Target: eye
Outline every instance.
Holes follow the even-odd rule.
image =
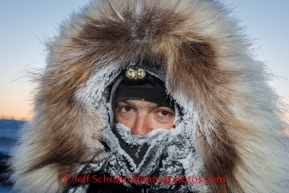
[[[156,113],[157,116],[163,119],[167,119],[173,116],[173,113],[166,110],[158,110]]]
[[[127,113],[131,111],[133,111],[132,107],[128,106],[120,106],[119,109],[119,111],[123,113]]]
[[[122,103],[122,102],[118,104],[116,109],[116,113],[117,113],[123,116],[129,116],[135,114],[136,110],[134,107],[128,104]]]

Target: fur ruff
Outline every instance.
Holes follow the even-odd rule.
[[[289,161],[288,148],[282,138],[285,126],[280,105],[280,99],[268,85],[268,76],[263,63],[257,61],[250,55],[249,44],[234,20],[228,17],[229,12],[216,1],[208,0],[96,0],[79,13],[74,15],[60,27],[60,35],[47,44],[49,51],[46,68],[39,80],[39,86],[35,101],[35,116],[22,131],[18,145],[13,152],[12,165],[13,173],[12,177],[15,187],[25,192],[61,192],[65,185],[62,178],[65,174],[73,175],[97,151],[101,152],[103,147],[99,141],[99,137],[108,120],[104,114],[106,107],[103,101],[104,89],[123,67],[131,63],[145,59],[153,60],[166,71],[166,89],[186,111],[188,118],[187,123],[194,145],[202,163],[194,164],[202,168],[206,176],[225,176],[227,184],[210,184],[210,189],[201,192],[211,192],[257,193],[286,192],[289,185]]]

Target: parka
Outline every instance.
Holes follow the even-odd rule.
[[[47,43],[47,65],[37,80],[38,87],[34,102],[34,117],[23,129],[17,145],[14,149],[11,164],[14,187],[24,192],[34,193],[45,192],[50,193],[63,192],[68,185],[67,177],[71,181],[75,175],[92,170],[91,174],[99,172],[104,163],[111,163],[112,156],[128,156],[120,150],[111,125],[112,110],[109,101],[109,88],[123,70],[147,60],[162,71],[167,93],[173,98],[180,107],[182,113],[176,120],[177,128],[169,133],[158,130],[145,139],[155,144],[164,143],[164,145],[155,145],[156,156],[148,161],[151,165],[151,169],[132,166],[134,173],[149,177],[154,165],[167,163],[171,160],[176,161],[164,168],[162,175],[169,173],[169,166],[180,166],[183,176],[205,179],[207,177],[226,178],[225,183],[202,183],[188,182],[185,187],[188,192],[211,192],[218,193],[287,192],[289,172],[289,154],[282,133],[286,125],[283,119],[280,98],[268,84],[268,74],[264,64],[254,58],[249,46],[251,42],[246,38],[236,20],[230,17],[229,12],[218,0],[93,0],[89,5],[73,15],[60,26],[59,35]],[[179,145],[168,147],[169,141],[179,139]],[[80,191],[86,191],[89,187],[89,182]],[[122,128],[122,134],[130,132]]]

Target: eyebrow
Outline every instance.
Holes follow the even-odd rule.
[[[130,102],[127,100],[125,101],[121,101],[117,103],[117,105],[122,102],[128,105],[130,105],[134,107],[138,107],[137,106],[134,102]],[[161,107],[163,106],[159,104],[154,104],[147,106],[151,109]]]

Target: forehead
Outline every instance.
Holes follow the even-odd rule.
[[[143,100],[126,100],[118,103],[125,103],[136,106],[148,106],[153,107],[162,106],[156,103],[151,102]]]
[[[162,107],[166,108],[171,109],[171,108],[161,105],[157,103],[147,101],[143,100],[138,100],[134,99],[136,100],[127,100],[118,102],[117,104],[121,104],[121,105],[125,104],[133,106],[137,108],[146,108],[151,109],[155,108]],[[173,108],[172,110],[174,111]]]

